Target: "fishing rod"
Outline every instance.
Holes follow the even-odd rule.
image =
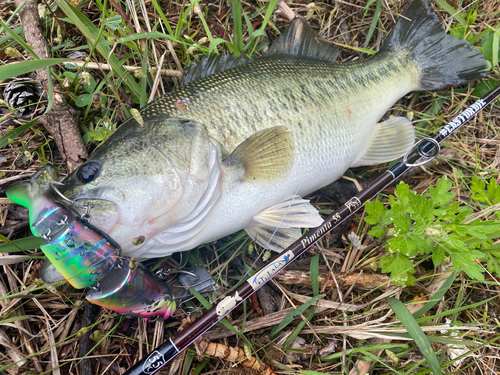
[[[257,271],[232,292],[226,296],[187,327],[176,334],[158,347],[145,358],[141,360],[128,370],[124,375],[146,375],[153,374],[174,358],[224,317],[243,301],[274,277],[277,273],[310,248],[318,241],[361,208],[365,202],[372,199],[411,168],[422,164],[436,157],[440,150],[440,143],[447,138],[491,103],[500,95],[500,86],[498,86],[477,101],[450,122],[442,127],[433,138],[426,138],[419,141],[411,148],[402,160],[391,167],[379,177],[368,187],[347,201],[324,220],[323,224],[310,230],[281,253],[274,257],[268,264]]]

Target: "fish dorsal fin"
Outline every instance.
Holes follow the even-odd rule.
[[[357,161],[353,167],[367,165],[373,165],[391,161],[404,156],[413,145],[415,141],[414,129],[411,122],[407,119],[403,117],[395,117],[376,125],[376,132],[370,143],[369,147],[361,159]]]
[[[264,55],[266,57],[291,57],[307,59],[312,59],[327,62],[334,62],[339,53],[339,49],[333,46],[329,43],[321,40],[318,34],[308,25],[306,21],[296,17],[287,28],[275,41]],[[181,81],[183,85],[202,78],[243,65],[247,64],[254,61],[243,56],[225,55],[220,55],[208,58],[203,57],[198,64],[193,63],[183,75]]]
[[[310,228],[320,226],[323,221],[317,210],[306,200],[297,195],[292,195],[278,203],[262,211],[252,219],[249,226],[245,228],[249,236],[264,248],[280,252],[291,244],[301,236],[301,232],[299,228]]]
[[[265,129],[254,134],[242,142],[222,163],[227,167],[234,167],[240,172],[237,179],[248,181],[252,180],[269,182],[284,177],[290,169],[293,159],[293,143],[292,134],[285,126],[278,126]]]
[[[193,63],[183,75],[181,81],[183,85],[196,80],[239,66],[244,65],[252,61],[253,60],[241,56],[237,57],[233,55],[218,55],[209,58],[203,57],[198,64]]]
[[[269,48],[265,55],[266,57],[283,56],[319,60],[317,61],[333,62],[337,57],[339,53],[339,48],[333,47],[330,43],[321,40],[318,34],[309,26],[305,20],[299,18],[295,18],[288,27]]]

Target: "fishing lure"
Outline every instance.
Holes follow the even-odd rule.
[[[55,199],[53,186],[58,180],[58,171],[54,167],[46,166],[37,172],[29,182],[12,184],[6,191],[8,197],[14,202],[28,208],[30,228],[34,236],[46,239],[40,248],[54,266],[72,286],[79,289],[90,287],[87,298],[90,302],[126,315],[144,317],[158,316],[165,319],[173,314],[176,305],[168,286],[135,259],[121,256],[121,248],[112,238],[77,215],[67,207]]]

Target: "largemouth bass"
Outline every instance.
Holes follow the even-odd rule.
[[[477,80],[487,74],[488,66],[479,49],[444,32],[440,22],[427,0],[416,0],[408,6],[376,55],[367,59],[340,64],[333,62],[338,52],[323,40],[303,21],[295,20],[263,57],[251,61],[239,58],[221,57],[204,61],[191,70],[184,79],[184,85],[156,101],[141,111],[140,116],[125,123],[99,148],[89,160],[66,178],[62,192],[70,199],[91,207],[91,223],[108,234],[120,244],[124,255],[144,258],[164,256],[179,251],[185,251],[243,229],[262,246],[279,251],[300,236],[300,228],[317,226],[322,222],[318,212],[302,197],[338,179],[349,167],[382,163],[401,157],[415,143],[412,123],[403,117],[377,123],[397,100],[411,91],[439,89]]]

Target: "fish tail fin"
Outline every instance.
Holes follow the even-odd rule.
[[[444,30],[441,22],[434,11],[428,0],[414,0],[405,10],[387,38],[380,52],[402,54],[408,58],[409,62],[415,66],[419,76],[419,84],[417,90],[431,90],[453,86],[477,80],[487,75],[488,71],[488,65],[481,51],[468,42],[448,34]]]

